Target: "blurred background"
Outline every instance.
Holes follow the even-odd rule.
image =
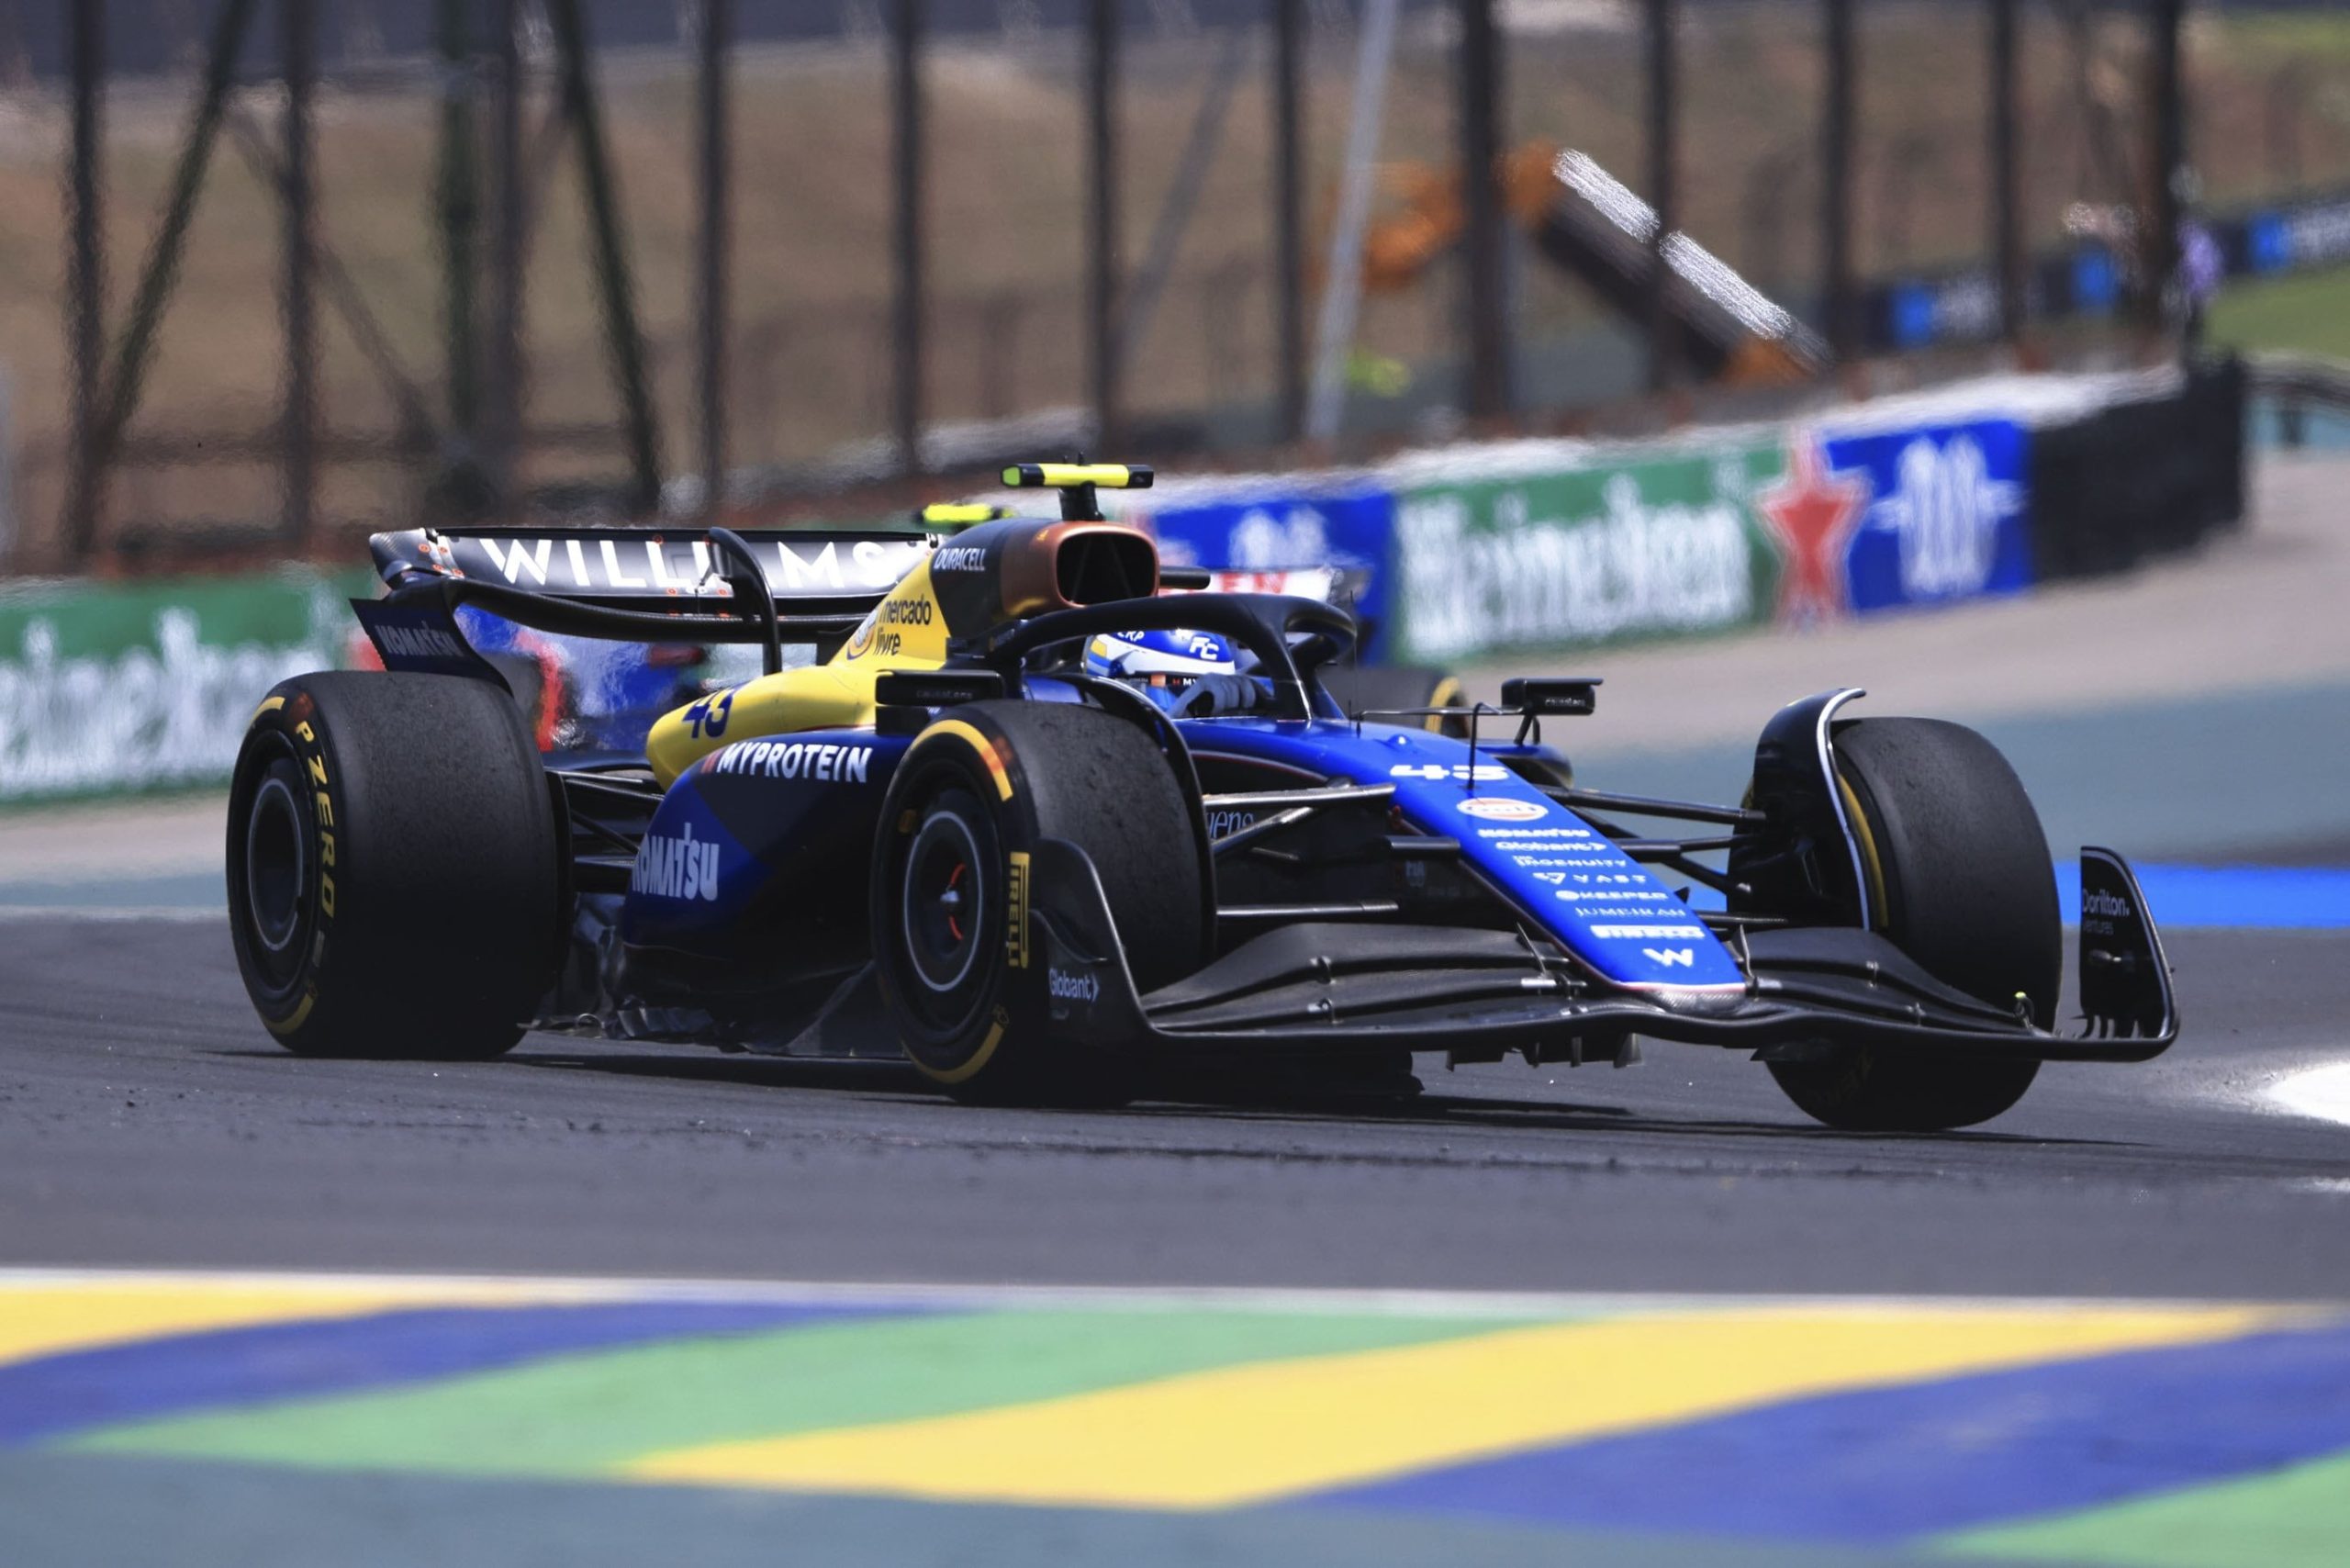
[[[983,487],[1002,461],[1065,451],[1147,459],[1181,476],[1136,510],[1172,555],[1232,569],[1348,566],[1387,657],[1449,667],[1611,644],[1821,625],[2092,579],[2196,550],[2258,511],[2256,454],[2350,445],[2350,12],[2331,5],[2042,4],[1994,0],[0,0],[0,806],[219,779],[251,690],[352,651],[339,597],[367,588],[363,536],[422,521],[869,521]],[[125,716],[85,722],[99,689]]]

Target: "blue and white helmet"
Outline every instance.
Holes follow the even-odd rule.
[[[1203,677],[1237,675],[1237,663],[1232,644],[1222,635],[1197,631],[1160,630],[1097,635],[1088,642],[1084,663],[1089,674],[1126,682],[1154,691],[1176,696]]]

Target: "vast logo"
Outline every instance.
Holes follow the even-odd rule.
[[[1905,595],[1912,599],[1937,599],[1976,595],[1987,585],[1996,562],[2001,524],[2022,507],[2022,485],[1992,478],[1983,447],[1964,430],[1942,443],[1921,434],[1903,446],[1895,464],[1895,488],[1871,507],[1871,525],[1895,533],[1898,537],[1900,577]]]
[[[685,901],[715,902],[718,896],[722,848],[715,841],[696,840],[692,824],[688,823],[679,835],[648,835],[643,843],[631,877],[631,890],[657,897]]]

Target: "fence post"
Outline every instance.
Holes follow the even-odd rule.
[[[894,218],[894,397],[893,423],[902,470],[912,475],[923,469],[919,439],[923,410],[924,317],[923,232],[923,155],[922,62],[926,0],[896,0],[892,74]]]
[[[1999,336],[2012,345],[2022,339],[2027,305],[2024,249],[2017,162],[2017,0],[1991,0],[1989,143],[1992,255],[1998,302]]]
[[[1275,37],[1273,110],[1275,143],[1275,200],[1277,343],[1282,439],[1293,442],[1304,434],[1307,391],[1303,291],[1301,77],[1303,69],[1304,0],[1273,0]]]
[[[1852,358],[1859,348],[1851,248],[1854,80],[1853,0],[1824,0],[1826,83],[1823,95],[1822,203],[1825,327],[1830,347],[1839,360]]]
[[[286,360],[283,422],[284,533],[289,545],[305,552],[312,542],[315,521],[316,362],[312,280],[315,261],[311,111],[316,63],[315,0],[281,0],[283,52],[281,70],[286,95],[283,123],[284,266],[282,306]]]
[[[2143,262],[2146,273],[2143,306],[2149,323],[2159,328],[2166,322],[2170,291],[2179,286],[2179,230],[2183,206],[2186,155],[2180,45],[2183,0],[2154,0],[2152,11],[2152,142],[2150,162],[2153,177]]]
[[[72,143],[69,180],[73,250],[67,297],[67,335],[72,358],[71,465],[63,544],[73,565],[85,565],[95,544],[99,410],[103,361],[104,252],[99,198],[106,36],[106,0],[63,0],[70,42],[73,82]]]
[[[703,516],[716,518],[722,499],[726,462],[726,336],[728,315],[727,262],[729,232],[728,67],[731,46],[733,0],[700,0],[699,64],[700,239],[698,384],[699,387]]]
[[[1459,72],[1461,171],[1465,220],[1465,279],[1469,412],[1484,419],[1511,413],[1514,402],[1506,333],[1507,308],[1498,178],[1501,63],[1492,0],[1461,0]]]
[[[1676,61],[1673,0],[1646,0],[1646,47],[1648,72],[1648,180],[1655,223],[1651,236],[1647,302],[1651,386],[1653,390],[1666,390],[1675,379],[1676,349],[1673,319],[1669,308],[1669,273],[1666,258],[1666,240],[1677,226],[1676,178]]]
[[[1116,137],[1116,83],[1120,0],[1090,0],[1089,173],[1090,248],[1087,287],[1089,367],[1097,454],[1114,452],[1121,438],[1118,405],[1119,380],[1115,332],[1119,218]]]

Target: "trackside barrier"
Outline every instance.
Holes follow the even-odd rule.
[[[0,807],[221,783],[228,778],[244,727],[260,695],[287,675],[342,663],[350,624],[347,597],[368,592],[374,577],[364,570],[332,576],[294,568],[263,575],[120,585],[39,581],[0,587]]]
[[[2037,580],[2112,571],[2196,543],[2242,516],[2245,375],[2237,362],[2223,359],[2177,375],[2008,377],[1827,413],[1814,422],[1719,430],[1646,443],[1516,441],[1406,454],[1374,469],[1230,481],[1192,495],[1170,494],[1134,515],[1156,528],[1169,558],[1228,571],[1332,566],[1371,574],[1360,603],[1378,611],[1373,656],[1424,665],[1840,619],[2025,591]]]
[[[2246,379],[2243,363],[2231,358],[2192,367],[2175,395],[2117,403],[2084,418],[2035,432],[2030,478],[2036,515],[2033,555],[2037,573],[2046,578],[2074,578],[2122,571],[2152,556],[2180,552],[2239,521],[2243,513]]]

